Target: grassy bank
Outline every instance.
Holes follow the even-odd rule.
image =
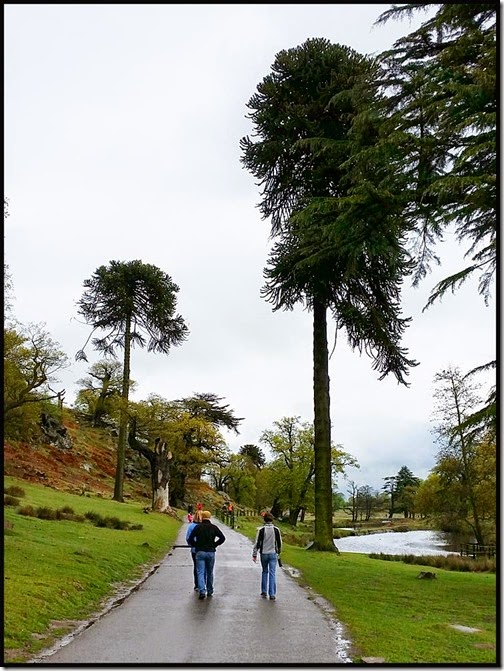
[[[47,508],[53,510],[69,507],[79,516],[91,512],[106,518],[116,518],[134,525],[141,525],[143,529],[125,530],[95,527],[91,521],[51,521],[17,514],[18,506],[5,506],[4,519],[13,526],[4,530],[4,649],[5,661],[18,662],[26,660],[28,656],[44,648],[75,627],[75,621],[88,618],[99,608],[104,599],[111,596],[121,584],[137,579],[151,566],[162,558],[175,541],[181,522],[166,515],[143,512],[143,503],[120,503],[96,497],[77,496],[38,485],[32,485],[7,476],[4,487],[19,486],[26,494],[18,499],[21,507]]]
[[[19,515],[17,506],[5,507],[5,520],[14,526],[4,532],[5,585],[4,600],[5,662],[22,662],[75,627],[75,620],[88,619],[120,585],[136,579],[163,557],[176,538],[181,523],[165,515],[145,514],[142,503],[119,503],[103,498],[72,495],[7,477],[5,487],[17,485],[25,491],[19,506],[54,510],[68,508],[83,516],[90,511],[104,518],[115,518],[143,528],[126,530],[93,526],[92,521],[54,521]],[[383,657],[387,663],[460,664],[495,664],[496,575],[486,573],[464,573],[436,569],[436,580],[417,580],[421,566],[382,561],[353,553],[334,554],[311,552],[294,543],[303,539],[306,529],[295,531],[281,524],[286,540],[282,554],[285,563],[301,571],[301,579],[333,605],[336,617],[345,625],[355,649],[355,662],[364,656]],[[262,518],[238,518],[238,531],[252,539]],[[452,623],[480,629],[475,633],[465,633],[449,628]]]
[[[359,553],[344,553],[338,554],[313,552],[285,543],[282,554],[284,562],[301,572],[300,582],[307,584],[333,605],[335,615],[345,626],[356,651],[355,661],[364,656],[383,657],[387,663],[408,664],[496,664],[496,575],[489,573],[467,573],[435,569],[436,580],[421,580],[417,577],[423,566],[380,561]],[[240,518],[239,531],[253,540],[260,518],[256,521]],[[453,623],[481,630],[474,633],[465,633],[452,628]],[[291,528],[281,526],[286,536]]]

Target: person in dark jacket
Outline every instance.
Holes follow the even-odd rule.
[[[188,544],[194,547],[196,551],[196,563],[198,579],[199,599],[205,599],[207,595],[212,596],[214,589],[214,577],[213,573],[215,562],[215,558],[216,548],[220,545],[225,542],[225,537],[221,530],[210,521],[211,515],[209,511],[204,510],[202,513],[202,523],[193,528],[187,539]]]

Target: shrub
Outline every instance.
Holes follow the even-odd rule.
[[[20,502],[18,498],[17,498],[13,496],[8,495],[4,496],[4,506],[18,506]]]
[[[282,532],[282,538],[285,543],[289,544],[303,547],[313,540],[313,536],[310,534],[299,534],[286,532]]]
[[[123,530],[127,530],[129,527],[129,523],[120,519],[116,517],[108,517],[104,519],[106,527],[111,528]]]
[[[333,538],[336,539],[344,538],[350,536],[355,536],[357,535],[355,531],[353,530],[348,530],[335,527],[333,527]]]
[[[20,498],[25,496],[25,492],[21,487],[15,486],[10,486],[5,489],[5,494]]]
[[[387,561],[401,561],[405,563],[433,567],[448,570],[467,572],[496,572],[496,558],[480,558],[474,559],[457,555],[416,556],[414,555],[391,555],[380,553],[372,553],[368,556],[373,559],[379,559]]]
[[[52,520],[56,520],[57,518],[57,512],[54,510],[50,508],[46,507],[39,507],[36,511],[36,515],[39,519]]]
[[[62,509],[58,509],[55,511],[56,519],[59,520],[68,520],[75,521],[75,515],[73,512],[71,513],[66,512]]]
[[[22,515],[27,516],[35,517],[38,515],[37,514],[34,508],[30,505],[27,505],[20,508],[19,508],[17,512]]]

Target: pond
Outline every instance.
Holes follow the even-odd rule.
[[[405,532],[391,532],[370,534],[359,536],[350,536],[334,540],[336,546],[341,552],[372,553],[380,553],[396,555],[408,554],[418,556],[459,554],[459,544],[455,545],[449,535],[440,531],[428,530],[416,530]]]

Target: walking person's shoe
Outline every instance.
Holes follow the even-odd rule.
[[[276,596],[270,596],[269,599],[272,600],[276,600]]]
[[[213,592],[208,592],[207,595],[208,597],[212,597],[213,596]]]
[[[267,596],[266,592],[261,592],[261,597],[263,598],[267,598]]]
[[[206,598],[206,594],[204,593],[200,593],[199,595],[199,599],[202,600]]]

